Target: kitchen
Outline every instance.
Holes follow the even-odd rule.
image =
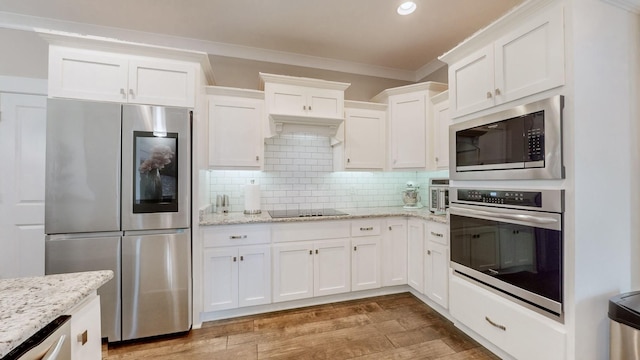
[[[565,7],[565,84],[558,92],[565,96],[564,125],[564,162],[566,173],[564,180],[554,180],[544,183],[546,187],[566,189],[565,233],[567,257],[565,261],[566,303],[565,326],[567,330],[567,358],[606,358],[608,344],[608,324],[606,314],[606,301],[610,296],[638,288],[638,265],[633,255],[638,252],[637,225],[638,172],[637,129],[634,120],[638,113],[634,99],[637,95],[637,30],[637,17],[633,3],[593,1],[583,2],[561,2]],[[263,184],[265,180],[256,173],[243,174],[243,178],[235,183],[236,191],[232,188],[221,190],[212,183],[208,191],[198,193],[210,195],[227,192],[232,196],[232,211],[242,211],[243,201],[237,190],[253,177]],[[424,187],[427,175],[420,171],[403,174],[392,173],[396,195],[408,180],[416,181]],[[373,186],[366,190],[356,182],[355,188],[340,189],[359,206],[369,201],[369,191],[376,192],[377,188]],[[46,44],[34,53],[16,54],[20,61],[30,61],[38,55],[47,57]],[[358,84],[350,74],[340,78],[300,74],[304,76]],[[386,173],[370,172],[371,184],[385,182]],[[377,91],[371,94],[351,96],[345,98],[366,101],[377,95]],[[541,186],[539,182],[523,180],[520,184],[524,187]],[[8,37],[24,35],[25,31],[5,30]],[[258,81],[257,73],[253,72],[249,83],[253,88]],[[605,192],[595,190],[604,188],[615,189],[612,196]],[[391,83],[383,88],[393,88],[405,84]],[[595,28],[593,24],[606,22],[608,26]],[[33,77],[19,72],[6,75]],[[548,91],[538,98],[551,96],[554,91]],[[219,177],[218,170],[212,170],[211,177]],[[218,78],[226,72],[213,70]],[[333,176],[351,178],[348,174],[338,174]],[[398,195],[395,205],[402,205]],[[266,72],[278,74],[267,67]],[[46,69],[43,75],[35,77],[46,78]],[[20,28],[14,24],[10,29]],[[626,195],[617,196],[620,191]]]

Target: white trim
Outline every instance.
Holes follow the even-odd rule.
[[[604,2],[609,3],[613,5],[636,14],[640,14],[640,0],[601,0]]]
[[[424,71],[430,69],[429,64],[416,71],[378,66],[367,64],[292,53],[195,39],[137,31],[80,23],[30,16],[0,11],[0,28],[5,28],[26,31],[35,31],[35,29],[46,29],[118,39],[125,39],[130,42],[186,49],[203,52],[212,55],[275,63],[362,75],[415,82],[419,80],[418,73],[422,79],[425,75]]]
[[[417,70],[416,73],[415,81],[420,81],[441,68],[447,64],[437,59],[434,59],[434,60],[424,65]]]
[[[48,92],[47,83],[47,79],[28,78],[24,77],[4,76],[0,76],[0,92],[9,93],[14,93],[38,95],[42,95],[47,96]]]

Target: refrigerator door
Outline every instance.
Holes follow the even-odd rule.
[[[112,342],[121,340],[121,320],[120,267],[121,233],[102,233],[100,234],[80,234],[47,236],[45,243],[45,275],[54,274],[101,270],[113,270],[114,277],[96,291],[100,295],[102,336],[107,338]]]
[[[45,234],[56,234],[81,233],[120,230],[120,200],[121,120],[121,104],[116,104],[60,99],[48,99],[47,108],[45,211]]]
[[[190,232],[187,228],[170,231],[149,231],[127,232],[123,238],[122,267],[122,298],[123,340],[133,339],[187,331],[191,329],[191,251]]]
[[[122,230],[176,229],[189,227],[190,199],[191,147],[190,142],[191,122],[190,113],[187,109],[140,105],[123,105],[122,160]]]

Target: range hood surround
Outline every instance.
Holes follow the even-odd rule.
[[[336,136],[345,118],[322,117],[312,116],[302,116],[286,114],[277,114],[271,113],[269,116],[270,124],[272,124],[271,133],[275,135],[298,133],[314,134],[333,138],[337,138],[341,136]]]

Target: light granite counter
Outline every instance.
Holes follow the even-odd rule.
[[[76,305],[80,303],[106,282],[113,278],[113,272],[108,270],[22,278],[0,279],[0,358],[19,345],[43,327],[61,315],[67,314]]]
[[[411,210],[405,209],[401,207],[377,207],[375,208],[367,208],[337,209],[348,214],[343,216],[298,217],[292,218],[271,218],[268,211],[264,211],[260,214],[256,215],[246,215],[240,212],[221,214],[216,213],[202,214],[199,224],[202,226],[239,224],[262,223],[298,222],[307,221],[345,220],[369,218],[390,217],[412,217],[442,223],[448,223],[448,215],[434,215],[426,208]]]

